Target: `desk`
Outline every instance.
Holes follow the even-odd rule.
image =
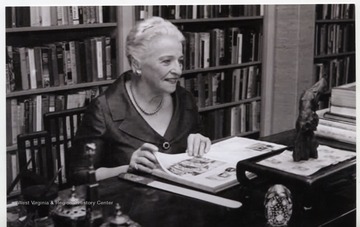
[[[263,179],[259,179],[254,183],[255,187],[251,188],[241,186],[237,186],[228,190],[218,193],[218,195],[243,202],[243,207],[236,209],[229,209],[194,199],[181,196],[129,182],[116,178],[112,178],[100,182],[99,192],[102,200],[119,202],[124,213],[129,215],[133,220],[144,226],[249,226],[253,227],[260,226],[265,226],[264,209],[263,203],[264,195],[269,186],[269,182]],[[355,181],[350,187],[336,186],[332,187],[318,195],[315,206],[309,213],[299,212],[295,212],[291,222],[291,226],[317,226],[329,222],[328,226],[340,225],[345,226],[355,226],[355,213],[353,209],[355,208]],[[262,140],[291,145],[293,140],[294,130],[263,138]],[[103,206],[103,211],[105,216],[109,215],[113,210],[113,206]],[[294,203],[295,209],[302,209]]]
[[[133,220],[144,226],[156,227],[213,226],[261,227],[266,226],[266,221],[264,215],[264,207],[263,203],[265,193],[272,183],[265,179],[256,179],[252,187],[239,185],[219,193],[217,195],[228,198],[237,200],[242,202],[243,206],[238,209],[232,209],[219,206],[198,200],[151,188],[114,177],[99,182],[99,190],[100,200],[106,204],[102,206],[102,211],[105,218],[113,214],[115,203],[121,204],[121,210]],[[355,226],[355,182],[345,182],[347,187],[342,187],[345,185],[335,185],[320,193],[311,212],[294,212],[289,226],[302,226],[306,227],[317,226],[344,226],[348,227]],[[260,139],[272,142],[288,145],[292,144],[292,137],[295,131],[290,131],[267,137]],[[85,192],[85,186],[78,186],[78,190],[80,194]],[[294,210],[302,208],[294,203]],[[69,193],[64,191],[61,193]]]

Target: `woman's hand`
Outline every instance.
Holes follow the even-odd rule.
[[[152,171],[156,166],[156,158],[152,152],[154,152],[158,151],[158,149],[155,145],[147,143],[145,143],[132,154],[129,166],[133,169],[149,173],[153,172]]]
[[[211,146],[211,142],[210,139],[198,133],[196,134],[190,134],[187,139],[187,151],[188,155],[193,156],[200,157],[202,156],[209,151]]]

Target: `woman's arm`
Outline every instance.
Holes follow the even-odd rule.
[[[97,169],[95,175],[96,173],[96,180],[98,181],[106,179],[112,177],[114,177],[120,174],[121,173],[127,172],[127,171],[129,167],[128,165],[125,165],[121,166],[110,168],[101,167]]]

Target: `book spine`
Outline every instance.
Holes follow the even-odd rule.
[[[43,82],[42,62],[41,49],[40,47],[39,47],[34,47],[34,54],[35,68],[35,72],[36,78],[37,88],[42,88]]]
[[[112,73],[111,52],[111,41],[110,37],[106,37],[105,40],[105,52],[106,72],[106,79],[112,79]]]
[[[11,99],[11,122],[12,140],[12,144],[16,144],[17,142],[17,135],[19,134],[18,129],[18,115],[17,100],[15,99]]]
[[[42,96],[40,95],[36,95],[35,100],[36,98],[36,110],[35,114],[36,120],[36,124],[35,131],[41,131],[42,129],[42,111],[43,113],[42,109],[43,105],[42,104]]]
[[[354,144],[356,144],[356,132],[348,130],[337,128],[332,127],[323,125],[318,125],[317,128],[316,132],[315,130],[315,135],[327,138],[335,139],[336,140],[340,140],[338,141]]]
[[[55,78],[54,81],[54,85],[57,86],[65,85],[64,62],[64,55],[63,44],[61,43],[62,42],[54,44],[56,45],[56,58],[58,73],[58,78]]]
[[[51,80],[50,77],[50,64],[49,60],[51,56],[49,54],[49,48],[45,47],[42,47],[41,49],[42,67],[42,87],[47,88],[45,87],[50,87]]]
[[[71,6],[72,16],[72,22],[74,25],[78,25],[80,23],[79,16],[79,11],[78,6]]]
[[[338,128],[352,131],[356,131],[356,126],[348,123],[344,123],[335,121],[328,120],[320,118],[319,121],[319,125],[322,125],[330,127]]]
[[[13,118],[12,111],[12,100],[10,99],[6,99],[6,140],[7,146],[9,146],[13,144],[12,131],[12,116]]]
[[[49,62],[50,86],[58,86],[59,84],[58,66],[57,61],[57,56],[56,45],[54,44],[50,44],[49,47]]]
[[[40,13],[41,7],[32,6],[31,8],[30,6],[30,23],[31,27],[34,27],[41,26],[41,11]]]
[[[103,62],[103,57],[105,53],[103,51],[103,44],[102,39],[96,39],[96,45],[95,43],[96,53],[96,59],[97,75],[97,79],[99,80],[103,80],[105,76],[104,74],[103,67],[105,64],[105,62]]]
[[[346,116],[355,118],[356,116],[356,109],[354,108],[343,107],[341,106],[330,105],[330,112],[336,114],[340,115],[344,115]]]
[[[10,46],[6,46],[7,54],[6,59],[7,65],[6,78],[7,88],[7,92],[10,92],[16,90],[22,90],[21,71],[21,63],[20,54],[18,48],[17,48]]]
[[[51,10],[50,6],[41,6],[40,9],[40,18],[41,26],[51,26]]]
[[[71,59],[70,46],[69,42],[64,42],[63,45],[63,51],[64,69],[65,83],[66,85],[70,85],[73,84],[73,76]]]
[[[239,124],[240,120],[239,115],[239,106],[236,106],[231,108],[231,117],[230,132],[230,136],[234,136],[238,134],[239,132]]]
[[[76,51],[75,42],[77,41],[69,41],[69,47],[70,61],[70,65],[72,77],[72,82],[73,84],[77,84],[78,72],[78,68],[77,70],[78,66],[79,68],[76,55]]]
[[[28,58],[28,65],[29,71],[30,85],[30,89],[35,89],[37,88],[36,71],[35,64],[35,60],[34,49],[32,48],[27,48]]]

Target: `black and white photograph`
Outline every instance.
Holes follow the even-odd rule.
[[[0,226],[19,227],[103,227],[112,226],[153,227],[281,227],[355,227],[359,225],[357,218],[356,139],[356,21],[359,5],[349,1],[270,3],[255,1],[194,2],[142,3],[124,3],[105,0],[101,2],[7,2],[2,5],[3,21],[2,89],[4,96],[3,161],[2,185],[6,186],[5,208]]]

